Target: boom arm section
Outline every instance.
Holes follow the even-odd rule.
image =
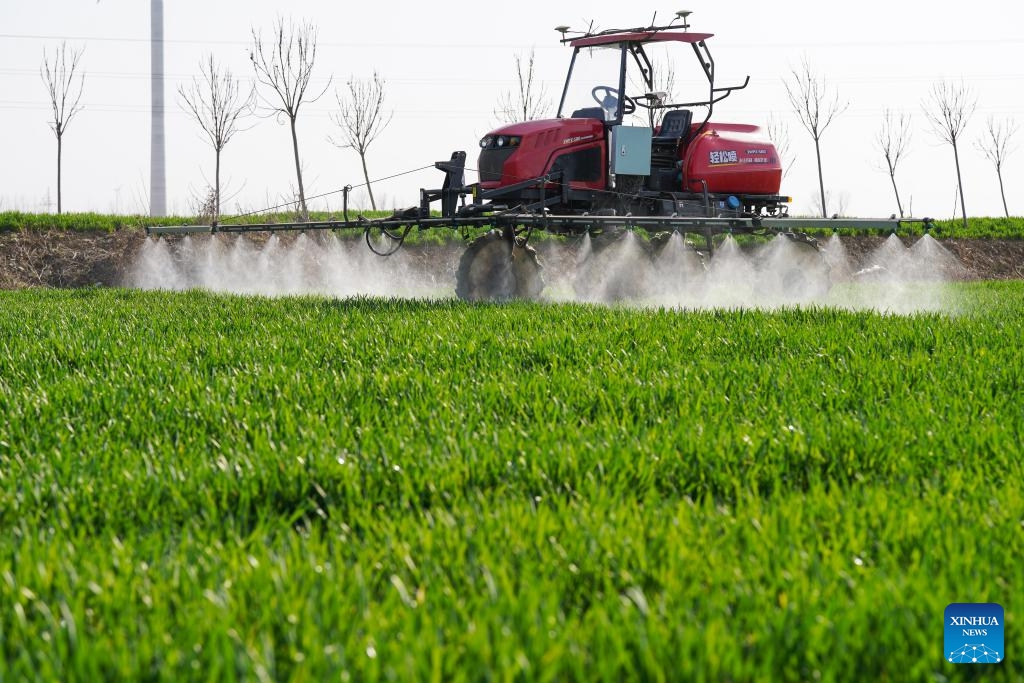
[[[768,236],[780,234],[801,238],[797,231],[816,230],[857,230],[894,232],[903,225],[922,222],[926,231],[931,229],[931,219],[791,218],[787,216],[706,216],[648,215],[551,214],[547,207],[564,201],[568,186],[557,172],[494,190],[481,190],[478,184],[466,185],[464,179],[466,153],[460,151],[452,154],[451,160],[435,162],[435,167],[446,174],[440,189],[420,189],[420,205],[396,212],[385,218],[348,217],[347,205],[349,188],[345,188],[344,219],[338,220],[271,223],[214,223],[207,225],[156,226],[146,227],[147,236],[170,236],[194,234],[329,230],[340,231],[363,231],[371,249],[384,256],[395,252],[412,229],[497,227],[514,235],[540,230],[556,234],[581,235],[590,231],[617,228],[637,229],[652,233],[677,231],[705,236],[709,251],[713,248],[712,237],[724,234],[746,234]],[[503,195],[515,194],[522,198],[522,190],[536,189],[537,200],[511,205],[499,203]],[[373,230],[383,231],[395,245],[382,253],[369,241]],[[431,213],[431,205],[440,201],[440,215]],[[545,190],[553,186],[560,187],[561,193],[551,194]],[[465,201],[468,196],[474,197],[470,204]]]

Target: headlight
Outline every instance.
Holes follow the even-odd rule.
[[[484,149],[491,148],[502,148],[515,147],[519,145],[521,141],[521,136],[512,136],[502,135],[496,136],[488,135],[480,140],[480,147]]]

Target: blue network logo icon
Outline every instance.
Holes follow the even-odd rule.
[[[949,653],[948,661],[959,664],[972,663],[999,663],[1001,660],[1001,652],[990,649],[983,643],[974,645],[970,644],[966,644],[958,648]]]
[[[1002,607],[995,603],[953,603],[947,606],[944,615],[944,651],[946,661],[957,664],[996,664],[1005,660],[1004,643],[1004,612]]]

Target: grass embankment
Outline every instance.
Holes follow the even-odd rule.
[[[1024,586],[1024,409],[1024,284],[960,285],[977,309],[960,316],[893,317],[831,310],[685,313],[524,304],[497,306],[370,300],[277,299],[99,290],[0,293],[0,679],[121,679],[466,680],[526,678],[544,680],[933,680],[981,673],[942,659],[943,609],[952,601],[1000,602],[1006,610],[1007,661],[983,670],[1010,679],[1022,674]]]
[[[166,226],[199,224],[208,223],[209,219],[179,216],[152,217],[141,215],[113,215],[92,213],[38,214],[8,211],[0,213],[0,231],[41,230],[62,230],[108,232],[120,230],[142,230],[148,226]],[[262,213],[238,217],[224,217],[221,222],[236,224],[273,223],[292,222],[298,220],[293,213]],[[308,218],[313,221],[339,220],[343,218],[341,212],[311,212]],[[361,212],[368,217],[389,216],[389,212]],[[350,211],[350,218],[354,218],[356,214]]]
[[[928,232],[937,238],[976,239],[1024,239],[1024,217],[995,218],[989,217],[969,217],[966,229],[961,219],[941,220],[933,220]],[[901,224],[895,232],[901,236],[919,236],[925,233],[924,222],[908,222]],[[845,236],[864,234],[886,235],[892,232],[891,230],[879,231],[871,231],[840,229],[838,233]],[[831,230],[825,229],[821,231],[830,234]],[[828,222],[824,220],[823,225],[827,226]]]
[[[0,212],[0,231],[35,230],[66,230],[112,232],[116,230],[141,230],[148,226],[164,226],[198,224],[208,221],[190,217],[171,216],[163,217],[106,215],[93,213],[39,214],[16,212]],[[968,227],[964,228],[960,220],[937,220],[933,222],[935,235],[939,237],[972,238],[1002,238],[1017,239],[1024,238],[1024,217],[997,218],[980,217],[968,219]],[[225,217],[222,222],[233,224],[273,223],[293,222],[297,219],[291,212],[270,214],[256,214],[239,217]],[[908,236],[924,234],[924,226],[920,223],[906,223],[897,230],[898,234]],[[339,212],[311,212],[310,221],[341,220],[344,216]],[[433,229],[429,233],[434,237],[456,239],[460,236],[457,230]],[[360,213],[367,217],[387,217],[391,212],[349,212],[352,220]],[[839,230],[840,234],[888,234],[888,231],[869,231]],[[424,233],[413,233],[412,240],[423,239]],[[825,220],[823,231],[831,233]]]

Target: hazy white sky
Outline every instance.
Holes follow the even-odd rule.
[[[623,3],[604,0],[558,3],[522,0],[513,4],[398,1],[372,3],[248,0],[169,0],[165,1],[168,211],[188,214],[212,174],[213,155],[195,123],[178,106],[176,88],[198,74],[198,63],[208,52],[247,82],[253,78],[248,56],[252,28],[268,30],[276,15],[311,20],[320,30],[315,77],[317,92],[334,76],[328,94],[302,111],[297,125],[308,196],[363,182],[357,156],[326,141],[335,129],[328,115],[337,107],[332,90],[351,76],[369,77],[376,68],[387,80],[394,119],[368,155],[371,177],[382,177],[447,158],[454,149],[466,150],[474,167],[479,138],[498,123],[493,111],[500,94],[514,87],[514,54],[536,48],[537,68],[553,101],[557,99],[572,50],[558,44],[557,24],[583,27],[592,19],[602,28],[646,25],[655,11],[666,21],[679,9],[692,9],[692,30],[715,33],[710,43],[720,85],[739,83],[749,73],[751,84],[716,107],[715,120],[765,124],[770,114],[786,123],[796,160],[783,182],[783,192],[794,196],[794,213],[811,212],[817,185],[813,145],[788,105],[781,79],[805,56],[851,104],[822,139],[825,182],[834,197],[830,209],[861,216],[888,215],[896,210],[884,163],[874,143],[885,107],[912,114],[911,154],[897,172],[902,196],[917,215],[948,217],[953,213],[956,183],[952,152],[930,132],[921,107],[936,81],[965,81],[979,101],[961,148],[967,210],[972,215],[1002,215],[994,168],[975,147],[989,117],[1014,119],[1023,128],[1016,139],[1024,148],[1024,4],[1020,0],[928,1],[832,3],[806,0],[775,2],[689,0],[679,5]],[[149,172],[149,0],[0,0],[0,210],[55,211],[56,141],[48,127],[49,103],[39,73],[43,51],[62,42],[84,47],[85,107],[67,130],[64,147],[64,211],[147,212]],[[253,118],[224,151],[222,179],[232,197],[223,211],[254,210],[281,202],[295,185],[289,129],[272,119]],[[374,188],[389,207],[417,204],[419,187],[438,185],[440,172],[426,171]],[[1011,214],[1024,215],[1024,149],[1017,150],[1003,168]],[[677,80],[693,81],[701,77],[691,51],[678,51]],[[311,203],[312,208],[340,207],[340,194]]]

